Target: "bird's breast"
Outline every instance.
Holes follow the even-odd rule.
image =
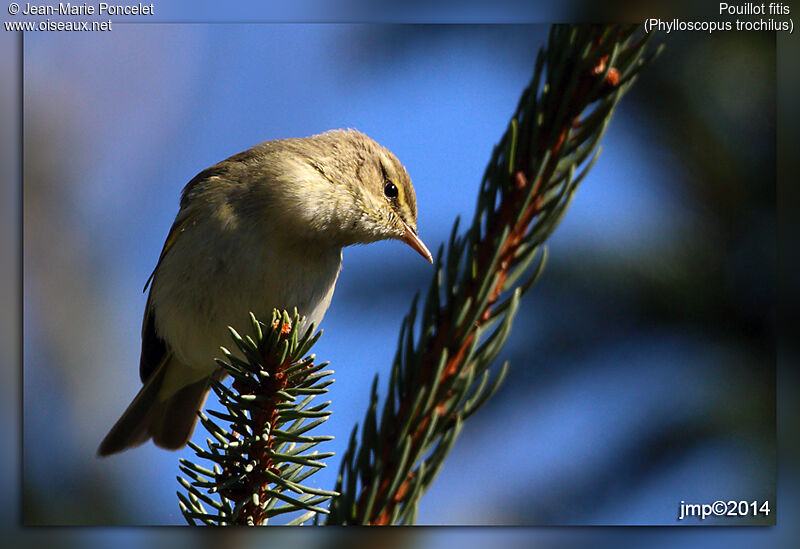
[[[229,231],[221,244],[218,231],[211,235],[196,226],[181,236],[159,265],[151,290],[156,331],[178,358],[202,377],[217,368],[214,357],[221,357],[220,346],[235,350],[227,329],[230,325],[241,334],[251,334],[249,313],[253,312],[261,322],[269,322],[273,309],[292,311],[295,307],[308,323],[319,325],[330,303],[341,266],[341,248],[308,242],[302,244],[277,241],[268,235]]]

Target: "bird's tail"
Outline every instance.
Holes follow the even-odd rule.
[[[128,407],[103,440],[98,449],[98,456],[108,456],[140,445],[152,438],[155,444],[166,449],[177,449],[183,447],[191,437],[198,418],[196,412],[201,409],[209,392],[211,376],[185,386],[164,400],[158,398],[169,366],[182,367],[173,357],[164,361],[145,383]]]

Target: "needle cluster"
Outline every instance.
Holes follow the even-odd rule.
[[[226,359],[217,362],[233,380],[230,388],[217,381],[211,387],[227,411],[200,413],[201,423],[212,438],[207,439],[205,449],[189,441],[198,458],[211,462],[209,468],[182,458],[180,468],[185,477],[177,477],[186,494],[178,492],[180,508],[189,524],[226,525],[266,525],[273,516],[295,513],[289,524],[301,524],[328,510],[321,506],[337,493],[301,484],[311,475],[325,466],[324,459],[331,457],[333,453],[310,451],[333,436],[310,436],[309,432],[326,421],[331,412],[326,409],[330,402],[315,404],[314,397],[325,393],[332,382],[326,363],[314,365],[315,355],[306,355],[322,333],[313,334],[313,324],[300,333],[304,320],[296,313],[292,316],[274,310],[271,324],[265,325],[250,315],[255,338],[241,336],[231,328],[231,336],[239,352],[235,354],[223,348]]]

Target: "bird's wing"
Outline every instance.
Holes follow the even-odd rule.
[[[163,247],[156,266],[146,282],[143,291],[147,291],[156,276],[161,263],[182,234],[196,219],[196,211],[189,207],[191,200],[191,196],[196,187],[205,183],[214,178],[223,178],[232,170],[244,170],[247,163],[254,158],[255,153],[252,149],[235,155],[197,174],[183,189],[181,199],[180,210],[170,230]],[[171,354],[167,345],[157,334],[155,328],[154,313],[150,294],[148,298],[143,320],[142,335],[142,350],[140,362],[140,376],[143,382],[147,380],[164,360],[168,359]],[[230,180],[236,181],[242,179],[237,177]]]
[[[143,320],[142,337],[142,346],[140,358],[140,378],[144,384],[158,369],[161,364],[169,359],[170,353],[166,344],[157,334],[155,328],[155,322],[150,295],[148,297]]]
[[[181,216],[180,212],[169,232],[161,252],[156,266],[151,274],[148,278],[143,289],[143,292],[147,290],[154,278],[161,262],[181,234],[192,219],[192,215],[185,215]]]
[[[154,314],[152,303],[152,292],[148,296],[143,318],[142,333],[142,348],[140,360],[140,377],[143,383],[155,372],[160,364],[168,358],[169,352],[167,344],[156,334]],[[145,284],[144,291],[147,290],[154,278],[163,259],[175,243],[192,219],[192,215],[180,214],[173,224],[167,237],[155,268]]]

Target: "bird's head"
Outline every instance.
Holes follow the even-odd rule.
[[[385,239],[397,239],[405,242],[432,263],[432,256],[417,234],[417,209],[415,192],[410,178],[406,170],[394,154],[367,136],[355,130],[334,130],[302,139],[290,140],[302,163],[303,183],[295,189],[304,196],[297,198],[305,204],[303,217],[308,225],[336,240],[342,245],[372,242]]]

